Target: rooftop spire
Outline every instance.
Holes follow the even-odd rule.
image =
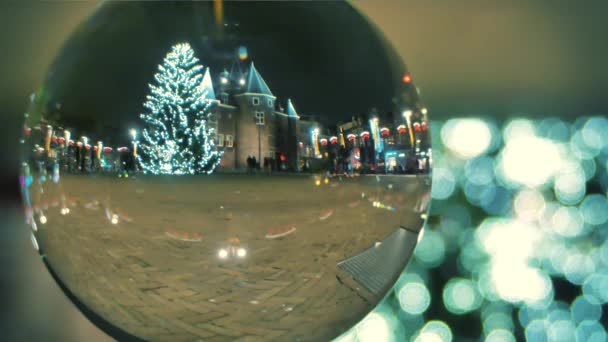
[[[216,98],[210,74],[210,68],[208,67],[205,72],[202,82],[202,87],[207,91],[206,98],[215,100]]]
[[[287,112],[288,116],[292,117],[296,117],[299,118],[299,116],[296,111],[291,101],[291,99],[288,99],[287,102]]]
[[[273,96],[273,95],[265,82],[261,76],[256,69],[253,62],[251,62],[248,78],[247,87],[246,91],[249,93],[256,93],[268,95]]]

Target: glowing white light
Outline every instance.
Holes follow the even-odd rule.
[[[498,259],[502,259],[521,262],[522,264],[537,252],[537,243],[541,238],[541,234],[538,228],[534,226],[520,221],[503,219],[486,219],[478,229],[477,234],[483,247],[491,257]]]
[[[130,134],[135,141],[137,135],[137,131],[134,129],[130,129]]]
[[[413,315],[418,315],[423,313],[427,310],[431,300],[429,292],[425,285],[420,282],[408,282],[398,290],[397,296],[401,308],[406,312]]]
[[[542,213],[545,207],[545,200],[543,196],[540,192],[535,190],[528,189],[520,191],[515,197],[514,202],[514,210],[518,218],[527,221],[532,221],[538,219]]]
[[[244,85],[245,83],[245,79],[240,79],[239,82],[240,85]]]
[[[228,251],[225,249],[220,249],[218,252],[218,256],[220,259],[224,259],[228,257]]]
[[[453,336],[451,331],[448,325],[441,321],[430,321],[425,324],[421,330],[419,334],[414,341],[417,342],[448,342],[452,341]]]
[[[226,84],[228,83],[228,79],[224,77],[220,77],[222,78],[220,80],[221,84]]]
[[[390,340],[391,334],[391,330],[389,324],[385,318],[380,314],[372,311],[356,328],[356,334],[360,341],[386,341]]]
[[[518,302],[522,301],[533,304],[543,300],[551,293],[552,287],[552,283],[546,274],[537,269],[521,264],[510,263],[506,261],[501,261],[492,265],[491,275],[492,279],[492,284],[498,294],[503,300],[511,302]]]
[[[536,131],[534,125],[530,120],[522,119],[516,119],[509,122],[503,131],[503,138],[506,144],[507,143],[512,140],[516,140],[522,138],[536,137]]]
[[[556,233],[565,237],[573,237],[579,235],[582,231],[584,227],[584,223],[583,218],[578,208],[574,207],[559,207],[551,216],[551,227]]]
[[[411,118],[412,112],[411,110],[406,110],[403,112],[403,116],[407,119],[409,120],[410,116]]]
[[[462,158],[467,159],[473,158],[480,155],[489,149],[492,138],[490,127],[484,121],[477,119],[454,119],[446,122],[441,131],[441,137],[444,144],[446,146],[457,155]]]
[[[443,301],[448,311],[457,314],[462,314],[477,309],[481,305],[482,300],[475,283],[468,279],[456,278],[449,281],[444,288],[443,293]]]
[[[47,219],[45,215],[43,215],[43,214],[39,216],[39,220],[41,224],[45,224],[47,223]]]
[[[562,161],[558,147],[552,142],[546,139],[535,137],[520,137],[522,138],[511,139],[502,151],[499,167],[501,172],[505,176],[507,181],[525,185],[531,187],[536,187],[545,184],[560,168]]]
[[[245,257],[247,254],[247,253],[246,249],[242,248],[238,248],[237,251],[237,256],[241,258]]]
[[[503,329],[496,329],[496,330],[489,331],[491,332],[486,336],[485,342],[515,342],[516,340],[512,333],[510,331]]]
[[[562,166],[555,178],[554,185],[554,190],[557,198],[562,204],[573,205],[579,202],[584,197],[586,190],[586,176],[584,171],[580,164],[575,162],[565,162]]]
[[[422,108],[421,111],[422,114],[426,115],[428,112],[427,108]]]
[[[35,250],[37,251],[39,250],[39,246],[37,242],[37,240],[32,232],[31,237],[31,242]]]
[[[119,219],[118,215],[114,214],[111,217],[111,223],[113,224],[117,224],[119,220]]]

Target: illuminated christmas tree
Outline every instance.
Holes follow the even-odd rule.
[[[142,134],[141,151],[138,158],[145,173],[178,175],[189,174],[212,173],[219,164],[222,154],[216,147],[213,140],[214,130],[207,125],[211,102],[206,99],[207,91],[202,83],[202,67],[189,44],[185,43],[175,45],[165,58],[162,65],[159,65],[154,84],[149,84],[150,92],[144,105],[146,112],[140,115],[141,119],[146,123]]]

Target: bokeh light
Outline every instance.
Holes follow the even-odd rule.
[[[435,129],[434,168],[431,213],[413,260],[395,286],[393,304],[403,331],[400,341],[516,341],[523,339],[534,342],[565,341],[607,341],[604,306],[608,301],[608,119],[601,117],[582,117],[572,123],[556,118],[549,118],[536,121],[523,118],[510,121],[499,129],[494,121],[466,118],[429,124]],[[465,131],[482,132],[477,142],[473,134],[465,135]],[[369,336],[371,342],[380,340]]]
[[[441,130],[441,136],[443,143],[447,147],[458,156],[465,159],[473,158],[485,152],[490,146],[492,140],[492,136],[490,128],[484,121],[477,119],[455,119],[447,121]]]

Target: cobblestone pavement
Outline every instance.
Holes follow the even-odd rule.
[[[206,177],[191,177],[123,179],[97,176],[64,176],[59,184],[45,183],[43,194],[32,190],[33,207],[38,223],[37,238],[49,265],[80,301],[111,323],[134,335],[149,340],[202,341],[314,340],[330,338],[349,328],[377,304],[337,280],[336,263],[369,247],[402,225],[420,228],[419,213],[414,211],[423,188],[420,177],[385,178],[372,176],[338,180],[300,176],[274,176],[216,175]],[[248,254],[241,259],[233,253],[240,247]],[[221,259],[217,252],[223,248],[229,253],[227,259]],[[40,223],[40,214],[46,218],[46,224]],[[284,233],[283,238],[268,238]]]

